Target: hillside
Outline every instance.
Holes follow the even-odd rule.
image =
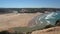
[[[56,26],[58,27],[52,27],[47,29],[39,30],[32,32],[32,34],[60,34],[60,26]]]

